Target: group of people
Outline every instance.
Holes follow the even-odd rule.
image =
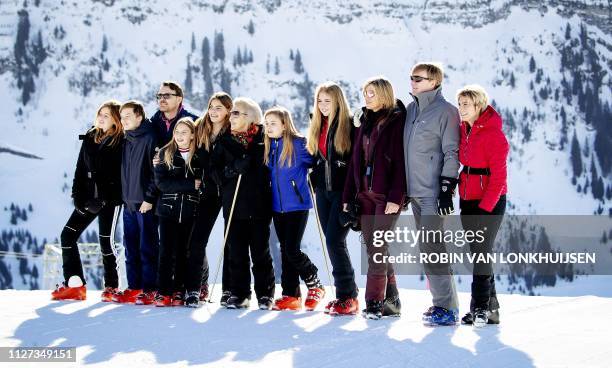
[[[97,111],[94,126],[83,136],[72,189],[75,208],[61,234],[64,280],[52,293],[53,300],[86,299],[85,280],[76,242],[87,226],[97,217],[104,270],[103,301],[148,305],[196,307],[208,298],[209,263],[205,254],[210,234],[221,210],[224,222],[221,305],[231,309],[249,308],[251,296],[251,270],[258,307],[265,310],[314,310],[327,294],[320,280],[317,267],[300,248],[310,209],[314,207],[331,263],[336,295],[323,309],[329,315],[355,315],[359,312],[358,290],[346,240],[349,229],[360,231],[368,258],[364,316],[371,319],[401,315],[401,304],[392,263],[374,261],[389,253],[389,245],[373,245],[373,230],[393,228],[401,211],[411,207],[418,228],[442,229],[444,216],[454,213],[453,197],[458,186],[462,222],[465,229],[486,229],[484,243],[471,247],[472,252],[490,253],[505,210],[508,143],[503,133],[501,117],[489,103],[484,88],[471,84],[457,91],[457,108],[442,96],[443,71],[438,63],[418,63],[411,70],[412,100],[406,106],[396,97],[391,83],[382,76],[366,80],[362,88],[365,105],[352,114],[342,88],[332,81],[317,85],[307,136],[301,136],[288,109],[276,105],[264,112],[254,100],[242,97],[234,99],[224,92],[213,93],[201,118],[183,108],[183,91],[176,82],[163,82],[156,95],[159,109],[149,120],[140,101],[106,101]],[[457,294],[450,263],[424,264],[433,305],[423,313],[423,323],[430,325],[451,325],[459,323]],[[477,326],[500,322],[492,265],[486,264],[474,269],[470,310],[460,322]],[[114,228],[123,205],[123,231],[128,285],[125,290],[119,290],[115,250],[113,246]],[[269,242],[272,221],[281,249],[281,297],[274,300],[275,280]],[[446,252],[444,243],[419,243],[420,252]],[[309,292],[302,302],[300,278]]]

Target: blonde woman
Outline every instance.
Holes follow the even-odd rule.
[[[470,245],[471,252],[486,254],[492,252],[495,238],[505,212],[507,187],[507,158],[510,147],[502,130],[502,118],[488,103],[488,97],[486,91],[478,85],[468,85],[458,91],[457,95],[461,124],[460,129],[459,159],[463,167],[460,174],[459,189],[461,218],[464,230],[485,231],[484,242]],[[496,296],[495,280],[491,264],[474,264],[470,310],[461,320],[462,324],[472,324],[476,327],[499,323],[499,303]]]
[[[325,235],[326,245],[332,265],[336,296],[325,308],[325,312],[334,315],[355,315],[359,309],[357,298],[358,294],[354,272],[347,247],[346,238],[350,227],[342,226],[339,216],[342,210],[342,193],[353,148],[352,142],[355,130],[346,98],[340,86],[334,82],[326,82],[321,84],[316,88],[307,144],[308,151],[314,156],[315,160],[311,176],[311,181],[314,188],[319,219]]]
[[[229,123],[230,114],[233,104],[231,96],[224,92],[217,92],[210,97],[207,109],[202,117],[196,121],[197,151],[203,171],[203,187],[202,196],[190,244],[188,265],[185,285],[188,295],[186,299],[186,307],[197,307],[200,301],[208,299],[208,289],[209,267],[208,260],[206,256],[206,249],[211,232],[221,209],[221,188],[213,181],[212,176],[211,156],[217,143],[223,135],[230,134]],[[225,305],[230,295],[229,286],[229,251],[226,243],[224,250],[222,280],[222,290],[221,305]]]
[[[101,248],[104,268],[104,289],[101,301],[110,302],[118,286],[118,277],[116,259],[112,244],[122,198],[121,193],[121,173],[122,141],[124,133],[119,110],[121,105],[118,101],[112,100],[104,103],[97,110],[94,126],[84,135],[80,137],[83,141],[78,158],[73,182],[72,193],[75,207],[61,234],[64,281],[52,293],[52,300],[86,300],[85,280],[77,243],[80,235],[97,216],[99,223],[99,240]]]
[[[158,294],[155,300],[156,306],[161,307],[184,305],[184,278],[187,265],[187,253],[194,222],[198,212],[202,172],[199,159],[196,152],[196,143],[195,126],[193,120],[188,117],[177,121],[173,131],[172,140],[160,150],[160,161],[154,168],[155,182],[160,192],[156,208],[156,213],[159,217],[160,231],[160,244],[158,270]]]
[[[400,316],[400,303],[394,270],[392,264],[375,261],[377,255],[382,255],[381,259],[389,253],[387,243],[376,247],[373,242],[373,232],[379,230],[390,230],[399,216],[400,209],[405,199],[406,186],[403,151],[403,133],[406,111],[401,101],[395,99],[394,92],[391,83],[383,77],[374,77],[365,82],[362,89],[365,102],[360,119],[361,123],[356,135],[355,146],[343,195],[343,210],[346,211],[349,203],[355,201],[359,204],[361,217],[366,216],[374,219],[374,224],[362,223],[362,232],[368,256],[368,268],[365,300],[367,308],[363,310],[364,317],[371,319],[379,319],[383,316]]]
[[[215,180],[220,186],[224,219],[229,226],[228,233],[231,295],[226,304],[227,309],[240,309],[249,307],[251,294],[251,273],[249,269],[251,262],[254,279],[254,287],[260,309],[271,309],[273,301],[275,283],[273,266],[269,248],[269,242],[271,215],[271,195],[269,171],[264,162],[264,141],[261,107],[251,99],[242,97],[234,100],[230,118],[230,134],[221,136],[213,151],[212,163]],[[227,222],[233,207],[231,223]],[[237,198],[234,204],[234,194]]]
[[[293,123],[290,112],[286,108],[280,107],[273,107],[264,114],[265,137],[264,142],[265,149],[264,156],[264,161],[270,170],[272,189],[272,206],[274,226],[280,243],[282,262],[281,284],[282,288],[282,298],[276,300],[273,309],[278,310],[298,310],[302,308],[302,303],[299,279],[303,280],[308,288],[308,294],[304,304],[307,311],[313,311],[326,293],[317,275],[318,269],[300,249],[302,239],[307,223],[309,209],[313,207],[307,180],[308,168],[312,166],[313,158],[306,149],[306,140],[298,132]]]

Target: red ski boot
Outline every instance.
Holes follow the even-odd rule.
[[[282,310],[299,311],[301,308],[301,297],[282,296],[280,299],[276,299],[273,306],[272,310]]]
[[[52,293],[52,300],[86,300],[86,289],[85,284],[77,287],[71,287],[67,286],[65,282],[62,282],[62,284],[57,284],[55,289]]]
[[[308,293],[307,297],[305,301],[305,309],[308,311],[312,311],[314,310],[325,295],[325,289],[321,287],[314,287],[308,289]]]

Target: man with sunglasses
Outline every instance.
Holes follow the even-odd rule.
[[[417,229],[442,231],[443,217],[454,212],[452,199],[457,182],[459,167],[458,153],[460,119],[457,108],[445,100],[442,94],[443,71],[440,65],[433,63],[418,63],[412,68],[411,83],[413,101],[408,105],[404,131],[404,154],[406,170],[407,193],[415,219]],[[425,263],[424,267],[433,301],[433,305],[423,314],[423,322],[428,325],[455,325],[458,321],[458,306],[457,295],[451,269],[449,263]],[[444,242],[431,241],[419,243],[419,252],[430,253],[446,253]]]
[[[155,127],[158,139],[157,147],[161,148],[171,140],[174,127],[177,121],[184,117],[190,117],[195,121],[198,117],[186,110],[183,106],[183,91],[180,85],[172,80],[162,82],[156,95],[156,99],[158,104],[158,110],[151,119],[151,121]]]

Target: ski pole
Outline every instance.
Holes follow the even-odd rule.
[[[217,267],[209,296],[208,302],[212,304],[212,297],[214,290],[218,277],[219,272],[223,261],[224,254],[224,250],[227,240],[232,219],[236,200],[240,185],[241,181],[242,173],[238,177],[235,191],[232,202],[227,225],[225,229],[223,242],[222,245],[221,250],[218,261]]]
[[[333,294],[335,293],[330,270],[327,259],[328,255],[327,254],[325,242],[323,238],[323,232],[319,217],[315,193],[309,176],[307,176],[308,185],[310,190],[314,205],[315,216],[319,233],[326,269],[328,277],[329,284]]]

